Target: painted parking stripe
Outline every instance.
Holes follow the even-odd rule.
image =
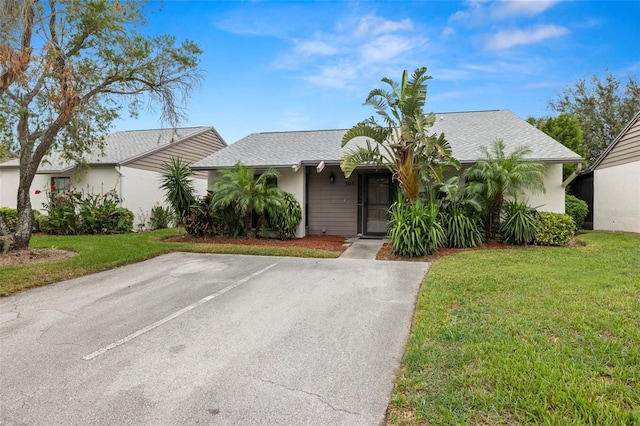
[[[170,315],[143,328],[138,330],[131,334],[91,353],[81,358],[84,360],[92,360],[108,351],[124,344],[150,331],[211,300],[245,283],[255,277],[263,273],[277,265],[277,263],[274,263],[237,281],[234,283],[214,293],[201,299]]]

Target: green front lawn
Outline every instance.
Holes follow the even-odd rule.
[[[388,424],[640,424],[640,236],[626,234],[590,233],[579,237],[586,247],[564,248],[536,248],[519,250],[471,251],[445,257],[435,263],[422,284],[412,330],[388,411]]]
[[[79,253],[75,257],[52,262],[38,264],[0,268],[0,296],[6,296],[19,290],[48,284],[144,260],[158,255],[176,251],[183,251],[205,253],[215,253],[306,257],[338,257],[340,253],[324,250],[289,247],[255,246],[227,244],[167,243],[160,241],[167,237],[179,235],[175,229],[167,229],[150,232],[109,235],[59,236],[34,236],[31,241],[30,248],[53,248],[71,250]]]

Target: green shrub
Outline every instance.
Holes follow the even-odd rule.
[[[440,220],[444,229],[445,235],[445,239],[444,246],[452,248],[462,248],[475,247],[483,243],[484,238],[483,225],[479,216],[476,212],[463,208],[456,203],[452,203],[445,209],[440,211]]]
[[[220,226],[220,220],[219,216],[215,214],[211,206],[211,199],[210,194],[206,196],[196,200],[190,209],[189,214],[184,220],[185,230],[191,235],[202,237],[216,235]]]
[[[39,220],[41,231],[53,234],[67,235],[80,234],[100,234],[126,232],[132,232],[134,216],[130,210],[120,207],[121,198],[113,191],[102,194],[91,194],[85,195],[80,192],[71,191],[61,192],[50,191],[48,195],[48,203],[43,204],[49,213],[47,219]]]
[[[17,223],[17,209],[5,207],[0,207],[0,214],[3,218],[10,231],[15,232],[16,227]]]
[[[46,215],[39,214],[41,215],[36,215],[35,220],[34,227],[38,233],[39,232],[48,233],[49,225],[49,217]]]
[[[133,228],[134,220],[134,213],[130,209],[122,207],[118,207],[112,212],[111,216],[111,220],[107,229],[106,232],[125,233],[131,232]]]
[[[298,227],[302,219],[302,213],[300,205],[293,195],[287,192],[283,192],[282,202],[282,206],[268,205],[267,210],[268,224],[273,230],[278,238],[283,240],[289,238],[294,238]]]
[[[171,208],[167,207],[166,208],[158,204],[151,208],[151,213],[149,219],[149,223],[152,230],[169,228],[174,219],[174,215]]]
[[[565,194],[565,210],[568,215],[572,217],[575,225],[575,231],[581,228],[588,213],[588,207],[587,203],[570,194]]]
[[[543,212],[539,212],[537,219],[537,231],[535,237],[535,243],[539,245],[550,245],[555,246],[560,245],[564,245],[570,242],[574,234],[575,225],[572,217],[566,214]]]
[[[536,229],[537,223],[536,218],[537,214],[536,210],[530,207],[525,203],[516,200],[512,201],[507,201],[503,204],[502,217],[498,231],[498,235],[500,240],[509,244],[517,244],[515,245],[529,244],[533,242],[536,234]]]
[[[405,257],[417,257],[434,253],[445,241],[445,233],[441,225],[438,221],[438,206],[433,202],[426,202],[421,199],[417,199],[409,205],[399,193],[398,200],[391,206],[388,236],[391,242],[391,250],[393,254]]]
[[[41,212],[37,210],[34,209],[33,212],[34,219],[33,226],[33,231],[36,232],[41,232],[40,224],[41,220],[40,218],[43,216]]]

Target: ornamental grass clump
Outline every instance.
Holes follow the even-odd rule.
[[[418,198],[412,203],[407,202],[400,194],[397,201],[391,206],[388,236],[391,242],[391,250],[393,254],[405,257],[417,257],[432,254],[445,242],[445,232],[438,219],[438,207],[436,203]]]
[[[537,226],[537,211],[525,203],[514,200],[512,201],[506,201],[503,206],[503,214],[498,231],[498,236],[501,241],[509,244],[522,245],[533,243],[536,234]]]

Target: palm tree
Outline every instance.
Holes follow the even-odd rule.
[[[419,195],[421,178],[425,176],[436,181],[442,181],[443,166],[448,165],[459,167],[459,163],[451,157],[451,148],[443,135],[428,134],[428,130],[435,121],[435,116],[431,114],[425,115],[424,110],[427,90],[426,81],[432,78],[426,74],[427,68],[417,68],[409,79],[406,69],[403,74],[400,84],[386,77],[381,80],[390,86],[392,90],[375,89],[370,92],[364,104],[373,107],[383,123],[379,123],[373,116],[359,123],[346,132],[342,140],[343,147],[355,138],[366,137],[364,144],[353,148],[342,157],[341,167],[348,178],[359,165],[366,164],[387,167],[393,175],[394,180],[399,184],[407,201],[411,202]]]
[[[180,224],[189,213],[191,207],[195,201],[193,179],[192,181],[193,171],[189,168],[189,163],[185,162],[179,157],[172,157],[170,162],[162,164],[163,173],[160,179],[161,184],[160,188],[164,190],[166,198],[169,203],[172,207]]]
[[[245,230],[248,237],[256,237],[252,231],[252,214],[255,213],[263,217],[268,207],[280,207],[282,203],[282,191],[273,184],[274,180],[278,178],[278,172],[273,169],[269,169],[256,178],[254,168],[237,163],[233,169],[223,169],[219,171],[220,176],[213,186],[213,193],[212,204],[214,209],[232,207],[236,209],[237,213],[245,218]]]
[[[485,222],[487,238],[494,238],[500,222],[500,214],[506,197],[512,197],[516,198],[524,196],[524,189],[528,189],[533,192],[545,192],[543,180],[546,172],[545,166],[537,161],[528,161],[524,158],[532,152],[528,147],[518,147],[509,155],[505,155],[505,145],[503,140],[498,139],[493,142],[490,149],[486,147],[481,147],[484,157],[471,167],[465,171],[465,175],[469,182],[469,189],[483,196],[484,202]]]

